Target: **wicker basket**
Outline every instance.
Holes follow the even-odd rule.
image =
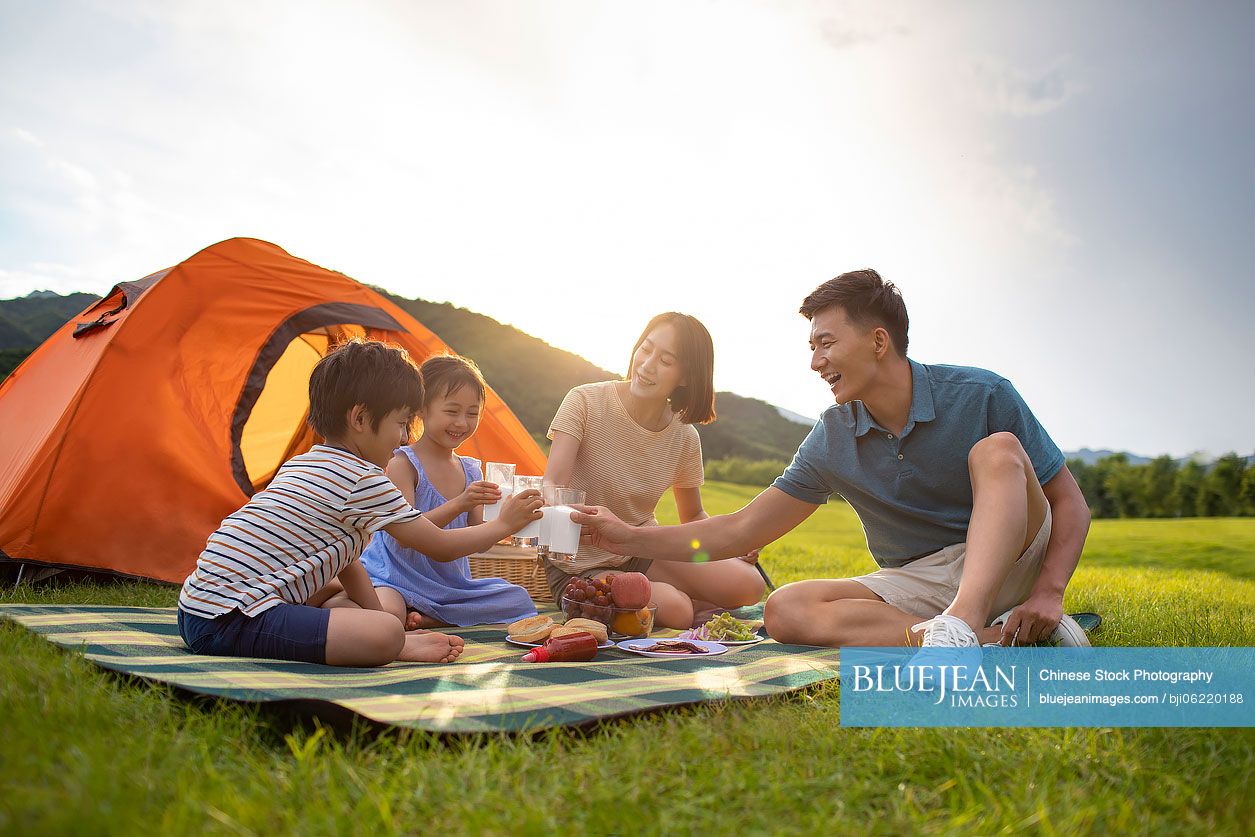
[[[488,578],[499,577],[526,589],[533,600],[540,602],[552,601],[553,597],[549,589],[544,566],[537,556],[535,548],[518,547],[496,544],[484,553],[475,554],[468,557],[472,578]]]

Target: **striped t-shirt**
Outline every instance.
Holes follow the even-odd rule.
[[[704,480],[700,438],[695,427],[674,418],[665,428],[655,431],[642,427],[628,414],[615,380],[578,386],[567,394],[553,419],[548,435],[551,440],[556,432],[568,433],[580,441],[569,486],[585,491],[587,504],[605,506],[623,521],[634,526],[658,525],[653,513],[661,497],[670,487],[687,488],[700,486]],[[598,567],[618,566],[629,559],[588,545],[582,545],[577,555],[557,566],[565,572],[575,573]]]
[[[237,609],[252,617],[282,602],[301,605],[359,556],[374,533],[383,527],[421,517],[379,467],[342,450],[318,444],[308,452],[292,458],[280,468],[270,485],[225,519],[210,539],[179,594],[179,609],[209,619]]]

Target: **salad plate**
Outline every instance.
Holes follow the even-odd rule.
[[[721,639],[717,640],[718,644],[730,647],[743,646],[755,644],[763,641],[767,638],[756,634],[754,638],[746,640],[739,640]],[[688,639],[683,634],[679,638]]]
[[[751,645],[767,639],[756,631],[764,624],[758,620],[749,622],[738,620],[727,613],[722,613],[700,626],[684,631],[679,635],[678,639],[710,641],[727,646]]]

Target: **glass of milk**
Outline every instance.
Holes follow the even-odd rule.
[[[511,540],[513,545],[518,546],[532,545],[539,536],[541,529],[541,521],[537,520],[529,523],[522,529],[515,533]],[[515,475],[513,485],[513,493],[519,493],[531,489],[541,490],[543,486],[543,477],[537,476],[523,476]]]
[[[579,540],[582,527],[571,520],[571,515],[575,512],[571,505],[585,503],[586,494],[582,490],[553,486],[545,486],[553,490],[544,493],[546,505],[542,510],[541,532],[539,542],[542,547],[547,549],[549,558],[559,563],[568,562],[575,556],[579,549]]]
[[[494,503],[484,506],[484,521],[489,522],[496,519],[499,515],[502,505],[506,498],[512,494],[514,490],[515,465],[509,463],[487,462],[484,467],[484,480],[496,484],[502,492],[502,498]]]

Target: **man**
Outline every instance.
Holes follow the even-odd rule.
[[[600,506],[576,517],[595,545],[621,554],[687,562],[702,552],[713,560],[740,555],[773,541],[801,523],[837,492],[857,511],[879,570],[857,578],[808,580],[783,586],[768,598],[765,616],[768,632],[781,642],[836,646],[921,644],[942,647],[973,647],[996,642],[1021,645],[1047,639],[1069,645],[1088,645],[1085,633],[1062,609],[1064,590],[1078,562],[1089,525],[1088,507],[1061,453],[1010,383],[992,372],[968,367],[923,365],[907,358],[908,316],[899,291],[873,270],[858,270],[828,280],[807,297],[799,310],[810,322],[811,367],[831,389],[837,404],[826,409],[784,473],[748,505],[733,513],[674,527],[631,528]]]

